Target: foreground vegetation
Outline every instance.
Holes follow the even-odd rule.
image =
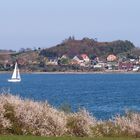
[[[127,112],[125,116],[117,116],[112,119],[105,121],[98,120],[85,110],[79,110],[79,112],[75,113],[70,113],[60,110],[55,109],[46,102],[37,102],[29,100],[28,99],[24,100],[17,96],[15,96],[8,94],[1,94],[0,97],[0,135],[24,135],[41,136],[45,136],[49,137],[56,136],[61,137],[66,136],[83,137],[87,137],[91,138],[96,137],[140,137],[140,114],[138,113],[128,113]]]
[[[35,136],[37,137],[33,136],[2,136],[1,135],[0,140],[140,140],[139,138],[135,139],[136,138],[113,138],[115,137],[111,138],[85,138],[71,137],[47,137],[49,138],[45,137],[39,137]]]

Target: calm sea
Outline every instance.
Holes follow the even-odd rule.
[[[128,110],[140,111],[140,74],[21,74],[22,79],[22,83],[8,83],[6,80],[12,76],[9,74],[0,74],[0,89],[10,89],[11,93],[15,95],[19,95],[24,98],[28,98],[33,99],[39,101],[43,101],[47,100],[50,104],[56,107],[60,107],[63,104],[70,104],[72,108],[75,112],[79,108],[85,108],[95,116],[99,119],[107,119],[117,114],[123,114],[125,110],[130,109]]]

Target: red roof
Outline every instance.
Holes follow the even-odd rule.
[[[88,58],[87,54],[81,54],[81,57],[84,59]]]

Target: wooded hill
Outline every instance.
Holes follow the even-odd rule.
[[[85,38],[84,38],[81,40],[75,40],[74,38],[70,37],[69,38],[63,41],[62,43],[50,48],[44,49],[40,52],[40,55],[42,55],[46,57],[50,57],[52,56],[56,57],[60,57],[64,54],[68,55],[70,57],[74,57],[72,56],[79,55],[85,53],[90,57],[96,57],[94,56],[102,57],[106,57],[108,55],[113,53],[113,54],[117,55],[121,53],[127,52],[135,48],[134,44],[129,41],[126,40],[126,41],[119,40],[111,42],[99,42],[93,39]]]

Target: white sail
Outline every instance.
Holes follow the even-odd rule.
[[[20,75],[19,68],[17,68],[17,79],[21,79]]]
[[[17,77],[17,62],[15,65],[14,71],[12,77],[12,79],[16,79]]]
[[[17,63],[15,63],[15,66],[14,71],[12,75],[12,78],[7,80],[9,81],[7,82],[20,82],[21,80],[19,69],[17,65]]]

